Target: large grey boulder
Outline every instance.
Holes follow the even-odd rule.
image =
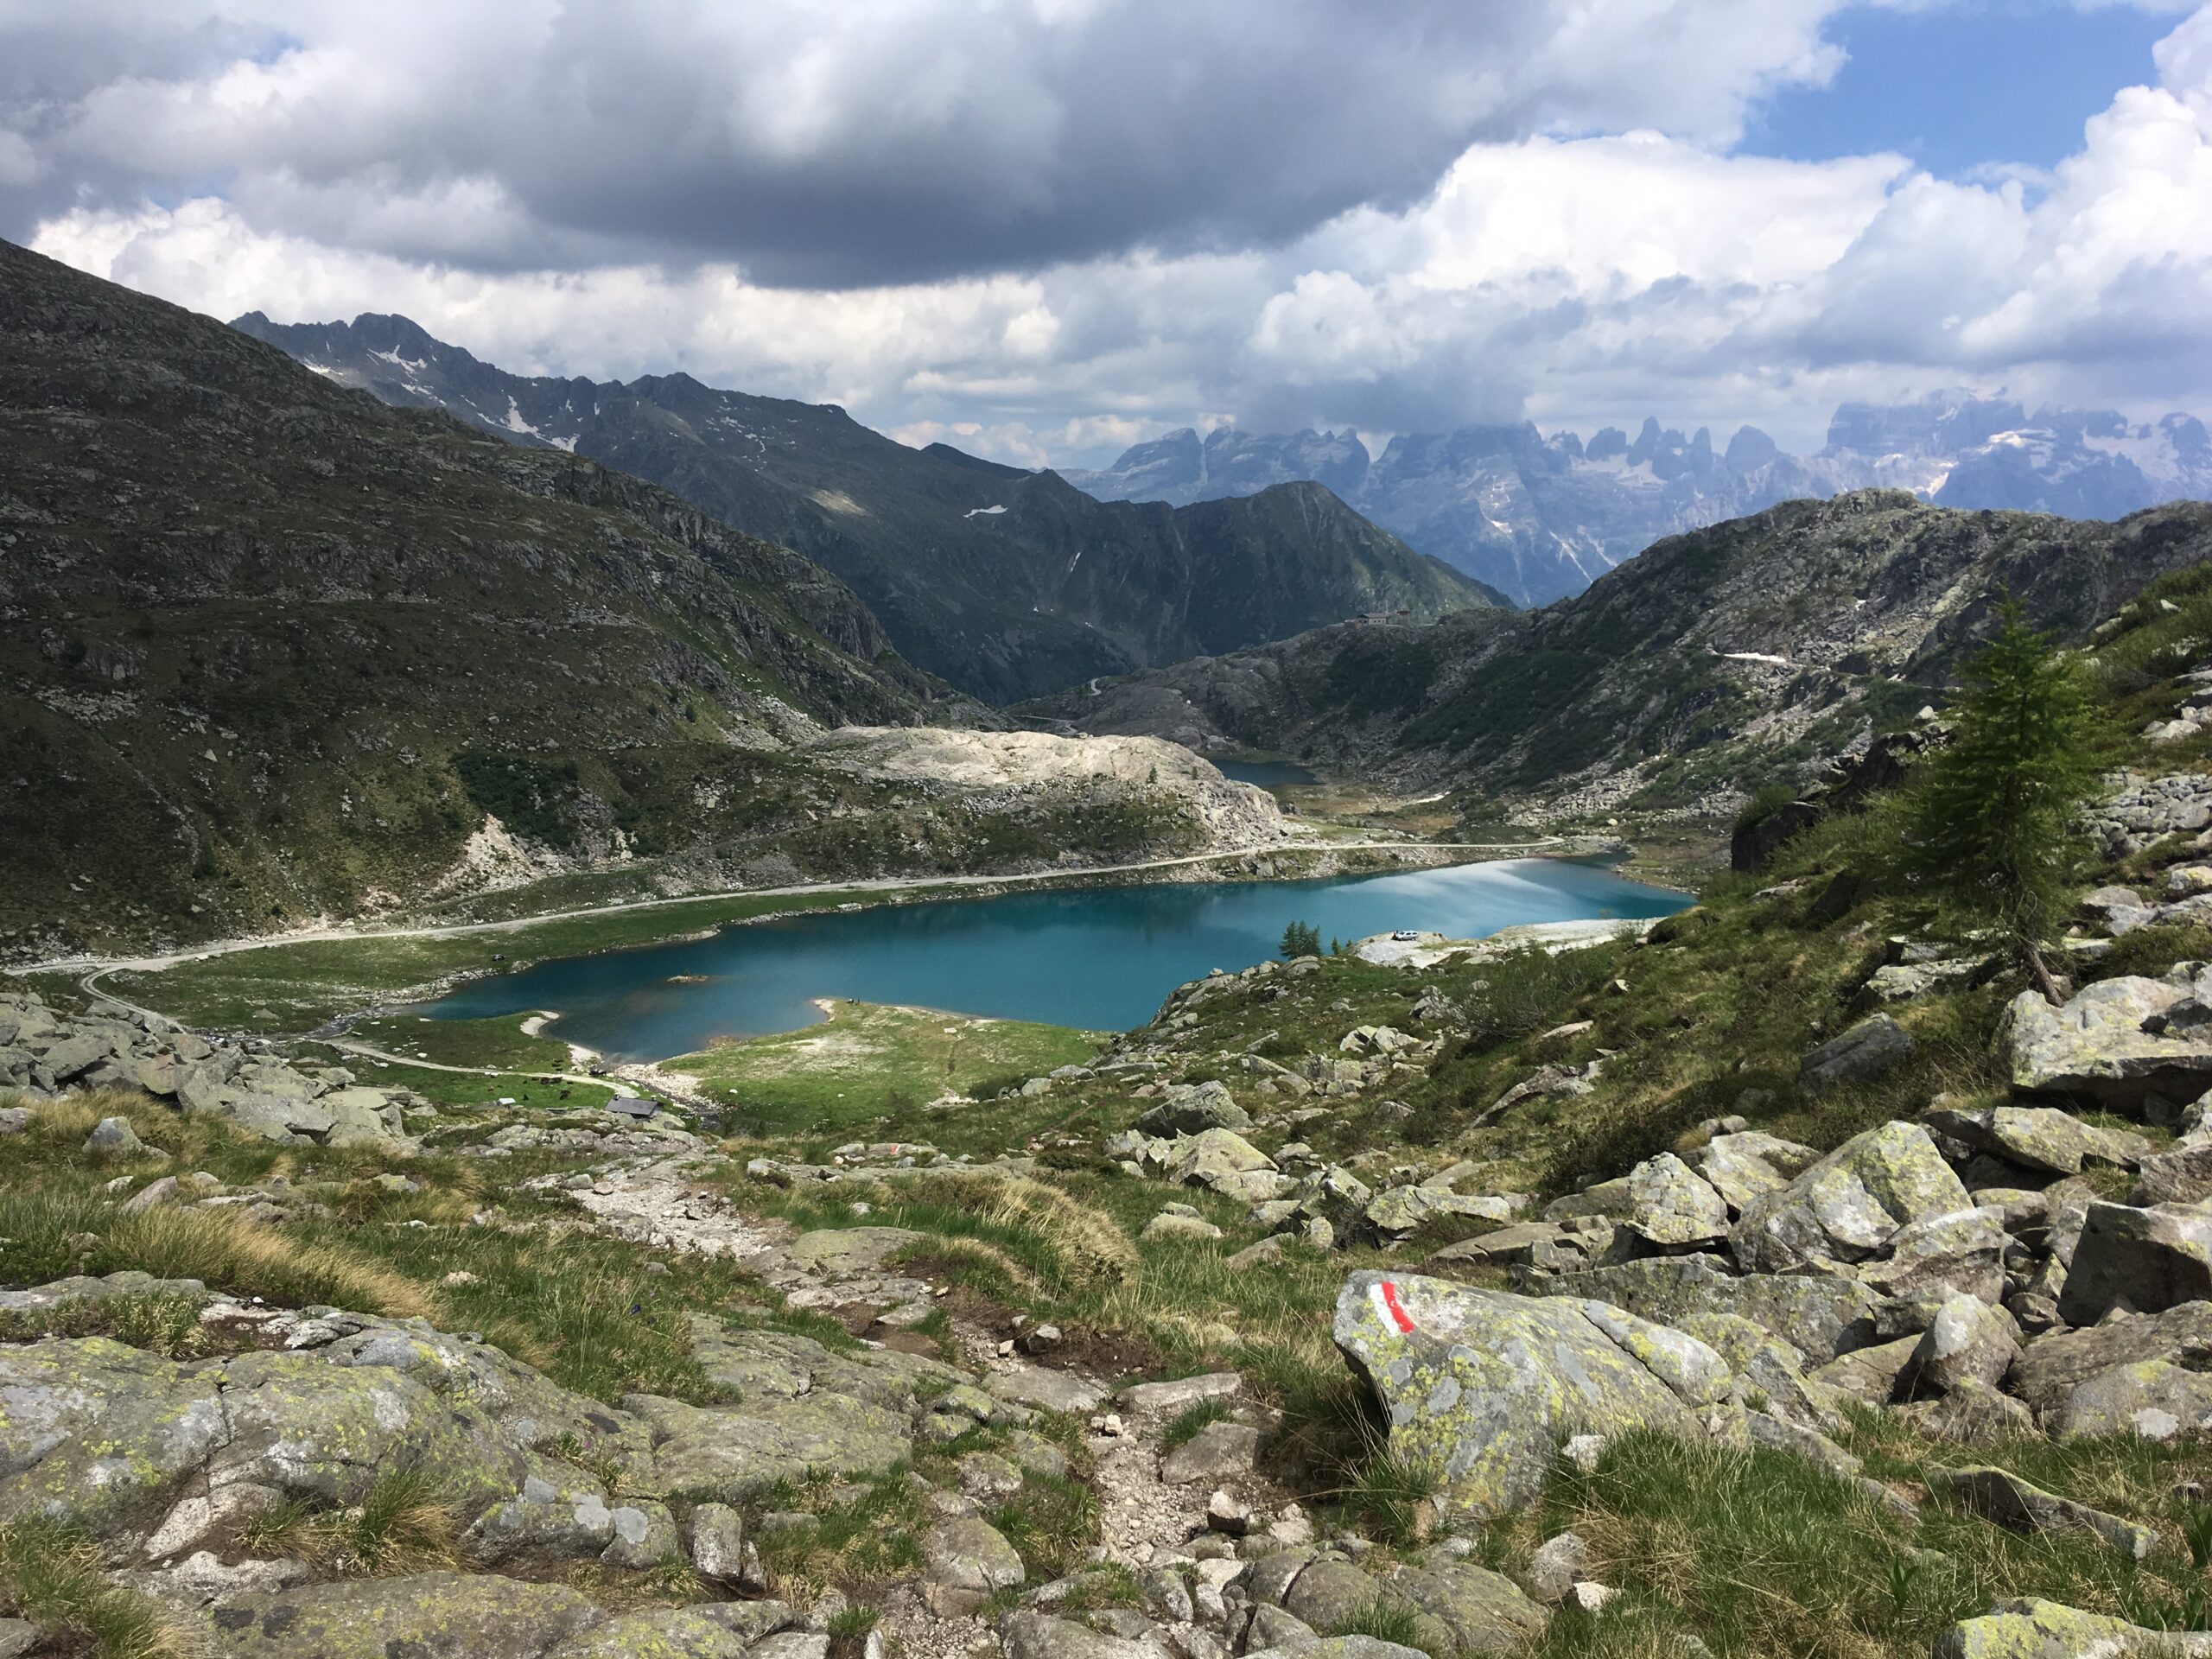
[[[1785,1187],[1789,1180],[1818,1160],[1820,1154],[1814,1149],[1762,1132],[1748,1131],[1718,1134],[1688,1155],[1691,1165],[1721,1196],[1732,1212],[1738,1212],[1758,1196]]]
[[[2009,1313],[1973,1295],[1960,1295],[1944,1303],[1919,1339],[1897,1382],[1900,1389],[1910,1395],[1948,1395],[1969,1381],[1993,1387],[2001,1382],[2021,1353],[2018,1328]]]
[[[1819,1362],[1878,1341],[1890,1307],[1885,1299],[1856,1280],[1810,1274],[1732,1274],[1717,1256],[1696,1255],[1647,1258],[1572,1273],[1527,1273],[1524,1287],[1539,1294],[1590,1298],[1611,1303],[1658,1324],[1683,1326],[1700,1314],[1727,1314],[1747,1319]]]
[[[2198,1302],[2181,1305],[2160,1313],[2077,1330],[2052,1332],[2029,1341],[2008,1379],[2009,1386],[2028,1402],[2046,1427],[2051,1426],[2075,1391],[2094,1377],[2115,1368],[2140,1366],[2153,1361],[2168,1361],[2194,1370],[2212,1370],[2212,1303]]]
[[[943,1519],[928,1532],[922,1542],[925,1595],[931,1610],[946,1616],[970,1612],[995,1592],[1020,1585],[1027,1573],[1019,1554],[1005,1537],[978,1516]]]
[[[1883,1255],[1904,1226],[1918,1219],[1974,1208],[1966,1190],[1923,1128],[1895,1121],[1855,1136],[1801,1173],[1781,1191],[1762,1194],[1747,1205],[1731,1234],[1731,1249],[1739,1265],[1747,1272],[1782,1273],[1869,1260]]]
[[[1996,1602],[1990,1613],[1959,1623],[1937,1639],[1933,1659],[2195,1659],[2212,1654],[2212,1633],[2151,1630],[2108,1616],[2091,1613],[2036,1597]]]
[[[2017,1092],[2092,1100],[2116,1109],[2137,1110],[2152,1091],[2179,1099],[2192,1098],[2212,1083],[2212,1030],[2203,1014],[2212,1001],[2212,968],[2184,963],[2160,979],[2122,976],[2088,985],[2059,1007],[2034,992],[2023,992],[2009,1005],[2000,1034],[2011,1058],[2012,1084]]]
[[[1272,1197],[1291,1183],[1276,1174],[1274,1161],[1231,1129],[1212,1128],[1174,1141],[1165,1172],[1168,1179],[1182,1185],[1200,1185],[1255,1203]],[[1265,1178],[1256,1182],[1243,1178]]]
[[[99,1121],[87,1136],[82,1148],[86,1153],[137,1155],[147,1150],[127,1117],[110,1116]]]
[[[1500,1195],[1459,1195],[1443,1188],[1414,1185],[1388,1187],[1375,1196],[1363,1214],[1365,1228],[1386,1243],[1402,1239],[1431,1222],[1446,1219],[1501,1224],[1510,1220],[1516,1211],[1516,1201]]]
[[[2161,1206],[2145,1209],[2098,1202],[2089,1205],[2059,1299],[2059,1313],[2069,1325],[2092,1325],[2117,1306],[2139,1313],[2154,1313],[2189,1302],[2212,1300],[2212,1215],[2193,1206]]]
[[[2212,1141],[2201,1141],[2144,1157],[2138,1166],[2138,1183],[2129,1199],[2136,1205],[2196,1204],[2212,1198]]]
[[[620,1615],[557,1644],[544,1659],[743,1659],[749,1648],[741,1635],[724,1627],[714,1616],[717,1609],[710,1607],[665,1608]]]
[[[1414,1632],[1416,1644],[1427,1652],[1477,1655],[1518,1653],[1542,1633],[1548,1621],[1543,1609],[1504,1576],[1470,1561],[1457,1560],[1440,1551],[1432,1551],[1389,1582],[1396,1599],[1414,1609]]]
[[[655,1462],[669,1497],[738,1504],[782,1482],[801,1483],[818,1476],[863,1478],[886,1474],[912,1454],[906,1417],[846,1395],[810,1394],[798,1398],[734,1408],[702,1408],[655,1395],[626,1395],[623,1406],[651,1426]]]
[[[2094,1534],[2132,1560],[2144,1560],[2158,1544],[2156,1530],[2049,1492],[2008,1471],[1993,1467],[1980,1466],[1948,1470],[1930,1466],[1924,1477],[1931,1495],[1946,1497],[1966,1509],[2008,1529],[2024,1532],[2082,1531]]]
[[[2030,1170],[2058,1175],[2079,1175],[2086,1163],[2094,1162],[2133,1169],[2152,1148],[2141,1136],[2098,1128],[2056,1108],[2004,1106],[1977,1109],[1943,1106],[1939,1103],[1921,1113],[1919,1121],[1936,1132]]]
[[[1917,1049],[1914,1039],[1888,1014],[1875,1014],[1804,1054],[1800,1065],[1800,1087],[1813,1092],[1880,1077],[1912,1058]]]
[[[1628,1211],[1624,1221],[1629,1230],[1649,1244],[1663,1250],[1698,1250],[1714,1245],[1728,1236],[1730,1210],[1721,1193],[1670,1151],[1637,1164],[1627,1177]]]
[[[999,1622],[998,1633],[1004,1659],[1159,1659],[1158,1650],[1149,1644],[1100,1632],[1079,1623],[1027,1609],[1018,1609],[1006,1614]]]
[[[1667,1379],[1690,1370],[1678,1363],[1704,1346],[1640,1320],[1621,1325],[1625,1341],[1599,1326],[1580,1303],[1474,1289],[1433,1279],[1362,1272],[1349,1277],[1338,1300],[1333,1330],[1335,1343],[1388,1409],[1393,1452],[1438,1476],[1441,1505],[1460,1515],[1482,1519],[1520,1508],[1535,1496],[1560,1444],[1574,1433],[1649,1426],[1694,1434],[1694,1407]],[[1726,1370],[1707,1349],[1696,1369]]]
[[[226,1659],[391,1659],[396,1655],[468,1656],[475,1659],[543,1659],[569,1640],[600,1624],[605,1617],[586,1596],[560,1585],[524,1583],[499,1576],[438,1573],[397,1579],[343,1580],[231,1597],[217,1601],[205,1614],[207,1637],[214,1651]]]
[[[2212,1376],[2164,1358],[2132,1364],[2117,1364],[2095,1373],[2074,1389],[2052,1414],[2048,1426],[2051,1433],[2069,1438],[2126,1434],[2153,1441],[2164,1441],[2183,1434],[2200,1434],[2212,1428]]]
[[[1929,1318],[1942,1303],[1961,1294],[1993,1303],[2002,1297],[2006,1283],[2003,1258],[2006,1241],[2001,1206],[1970,1205],[1967,1207],[1917,1217],[1897,1230],[1878,1257],[1859,1268],[1860,1280],[1896,1303],[1917,1310],[1914,1318]]]
[[[486,1509],[468,1529],[463,1541],[472,1560],[488,1567],[518,1563],[542,1567],[598,1557],[613,1538],[613,1516],[601,1494],[594,1490],[563,1492],[539,1476],[528,1477],[518,1497]]]
[[[1216,1079],[1198,1085],[1170,1084],[1164,1090],[1162,1097],[1139,1116],[1133,1127],[1147,1135],[1168,1137],[1182,1135],[1197,1135],[1215,1128],[1240,1132],[1252,1126],[1251,1116],[1234,1100],[1226,1085]]]

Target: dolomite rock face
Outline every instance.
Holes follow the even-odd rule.
[[[829,733],[808,750],[811,757],[835,767],[903,784],[968,791],[1039,790],[1098,798],[1173,798],[1189,809],[1213,847],[1224,848],[1268,847],[1290,839],[1291,830],[1270,794],[1254,785],[1230,781],[1209,763],[1179,744],[1152,737],[1064,737],[1027,731],[972,731],[927,727],[847,727]]]

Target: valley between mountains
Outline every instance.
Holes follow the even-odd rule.
[[[1322,483],[1175,507],[1096,501],[1060,479],[898,446],[830,413],[684,382],[522,382],[377,317],[326,329],[231,328],[0,245],[0,1655],[267,1659],[1473,1659],[1473,1656],[2035,1659],[2212,1653],[2212,509],[2173,500],[2109,521],[1935,505],[1895,489],[1790,501],[1667,537],[1556,604],[1522,611],[1375,527]],[[811,936],[1039,898],[1074,905],[1144,884],[1281,899],[1263,935],[1177,923],[1224,957],[1156,985],[1135,1022],[1056,1022],[971,1005],[984,976],[943,969],[922,997],[876,1001],[798,984],[821,1019],[610,1058],[551,1007],[450,1018],[433,1001],[549,965],[646,963],[612,1001],[639,1018],[702,989],[672,951]],[[1980,762],[2013,785],[2011,907],[1926,864],[1930,790]],[[1454,883],[1608,893],[1540,925],[1440,925]],[[1346,938],[1325,918],[1357,878],[1408,883],[1389,923]],[[1990,686],[2010,659],[2041,723],[1993,763]]]

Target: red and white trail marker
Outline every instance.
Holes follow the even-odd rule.
[[[1370,1287],[1370,1297],[1379,1318],[1387,1327],[1394,1328],[1402,1334],[1411,1334],[1415,1327],[1400,1299],[1395,1284],[1387,1280],[1379,1280]]]

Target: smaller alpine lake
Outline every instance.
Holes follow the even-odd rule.
[[[1309,922],[1325,943],[1414,929],[1470,939],[1524,924],[1666,915],[1691,903],[1688,895],[1630,880],[1598,864],[1522,859],[1389,874],[1284,881],[1147,885],[1046,891],[810,913],[729,927],[709,938],[555,961],[467,984],[419,1012],[434,1019],[476,1019],[545,1010],[561,1014],[556,1035],[620,1060],[654,1059],[706,1048],[711,1039],[794,1030],[822,1018],[816,1000],[831,997],[1100,1030],[1129,1028],[1148,1021],[1172,988],[1214,968],[1236,970],[1275,954],[1287,924]]]

